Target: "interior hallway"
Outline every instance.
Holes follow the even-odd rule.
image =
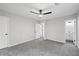
[[[67,44],[69,43],[65,44],[61,43],[49,40],[43,40],[39,39],[37,40],[29,41],[29,42],[18,45],[12,47],[1,49],[0,50],[0,55],[3,56],[79,56],[79,49],[72,44]]]

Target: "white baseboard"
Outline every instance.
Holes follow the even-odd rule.
[[[16,46],[17,45],[22,44],[33,40],[35,39],[30,39],[32,40],[29,40],[17,43],[17,44],[8,45],[8,47]]]
[[[56,41],[62,43],[66,43],[66,41],[65,40],[61,41],[53,39],[47,39],[49,40]]]

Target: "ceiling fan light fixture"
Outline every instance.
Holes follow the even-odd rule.
[[[44,16],[40,14],[41,15],[37,15],[42,18]]]

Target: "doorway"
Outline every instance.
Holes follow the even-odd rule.
[[[43,22],[39,23],[36,23],[35,26],[35,39],[40,39],[38,38],[44,39],[45,37],[45,23],[41,23]]]
[[[65,36],[66,42],[72,43],[76,45],[77,44],[76,41],[77,41],[76,38],[76,19],[71,19],[73,20],[66,20],[65,23]]]

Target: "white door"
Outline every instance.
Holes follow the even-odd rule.
[[[37,40],[37,38],[41,38],[45,39],[45,23],[37,23],[35,28],[36,28],[35,32],[36,36],[35,34],[36,38]]]
[[[41,24],[36,24],[35,28],[36,28],[35,32],[36,36],[35,34],[37,40],[39,38],[43,35],[42,34]]]
[[[8,45],[8,19],[5,17],[0,16],[0,49],[3,48],[7,47]]]
[[[74,19],[74,30],[73,37],[74,41],[73,39],[75,45],[77,45],[77,42],[76,33],[77,35],[76,30],[76,19]]]
[[[41,23],[41,25],[42,35],[43,39],[47,39],[45,37],[45,23]]]

